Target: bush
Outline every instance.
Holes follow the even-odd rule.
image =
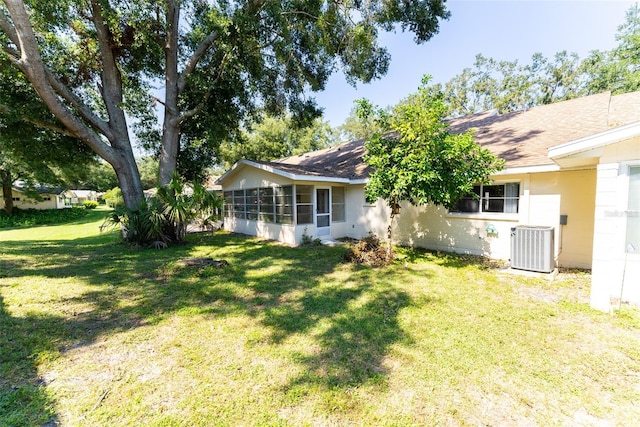
[[[83,208],[75,207],[73,208],[42,210],[29,209],[25,210],[14,208],[13,213],[9,216],[4,210],[0,210],[0,228],[27,227],[40,225],[61,224],[73,221],[85,217],[89,212]]]
[[[118,206],[124,206],[124,201],[121,189],[118,187],[116,187],[107,191],[102,197],[105,203],[110,207],[114,208]]]
[[[369,235],[356,243],[345,253],[343,257],[344,261],[373,266],[383,266],[392,262],[394,258],[393,252],[389,253],[388,254],[386,245],[383,244],[378,237],[371,233]]]
[[[88,201],[84,201],[82,204],[85,209],[93,209],[97,208],[99,204],[95,201],[87,200]]]
[[[116,226],[120,228],[122,238],[124,242],[135,247],[148,247],[165,248],[172,243],[183,243],[187,232],[187,226],[191,223],[197,221],[202,223],[211,221],[222,207],[222,200],[214,193],[210,193],[202,185],[195,183],[192,190],[185,187],[178,176],[174,175],[172,181],[165,187],[161,187],[157,189],[156,195],[146,200],[138,210],[130,210],[123,206],[117,206],[106,219],[101,229],[110,228]]]

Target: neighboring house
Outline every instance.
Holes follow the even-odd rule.
[[[35,189],[40,197],[40,202],[28,196],[23,183],[18,182],[12,186],[13,206],[20,209],[36,209],[40,210],[55,209],[62,209],[66,207],[71,207],[71,200],[76,196],[74,192],[61,188],[42,186],[36,186]],[[4,205],[4,201],[2,195],[0,195],[0,204]]]
[[[72,190],[76,197],[72,197],[71,202],[73,204],[81,204],[87,201],[92,201],[97,202],[98,198],[97,192],[92,190]]]
[[[605,311],[622,294],[622,300],[640,304],[640,91],[615,96],[605,93],[501,115],[490,112],[450,120],[450,128],[453,133],[474,129],[475,141],[506,160],[505,169],[491,177],[491,184],[475,187],[476,198],[465,199],[452,212],[437,206],[414,207],[404,204],[393,228],[396,243],[448,251],[483,255],[499,259],[511,259],[519,226],[545,227],[553,266],[592,269],[591,305]],[[225,193],[225,229],[299,245],[304,233],[315,238],[363,237],[370,232],[385,237],[389,219],[389,209],[381,200],[371,205],[365,201],[364,188],[370,170],[363,161],[363,141],[353,141],[327,149],[270,162],[239,161],[218,180]]]

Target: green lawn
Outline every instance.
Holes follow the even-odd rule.
[[[582,272],[563,272],[555,282],[509,275],[476,258],[398,249],[400,262],[385,268],[373,269],[341,263],[343,248],[318,247],[292,248],[269,242],[226,234],[190,236],[186,245],[163,250],[129,250],[118,244],[114,233],[99,234],[102,212],[98,211],[74,224],[0,231],[0,426],[62,425],[66,426],[343,425],[632,425],[640,419],[640,314],[631,308],[613,316],[592,311],[587,304],[589,276]],[[223,268],[188,266],[181,261],[195,257],[226,259],[231,265]]]

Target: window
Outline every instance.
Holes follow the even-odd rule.
[[[345,192],[344,187],[332,187],[332,222],[341,222],[345,221]]]
[[[51,201],[51,197],[43,197],[43,201]]]
[[[293,186],[285,186],[283,187],[276,187],[275,190],[276,223],[289,224],[293,224]]]
[[[245,219],[246,217],[245,190],[233,190],[233,216],[239,219]]]
[[[274,197],[274,189],[270,187],[266,188],[262,188],[258,189],[258,194],[259,220],[266,222],[275,222]]]
[[[18,197],[12,197],[12,201],[20,201],[20,198]]]
[[[297,224],[313,224],[313,186],[299,185],[296,188],[296,204]]]
[[[223,195],[223,205],[224,213],[225,217],[233,217],[233,206],[234,200],[233,195],[233,191],[225,191]]]
[[[628,201],[626,215],[627,218],[625,251],[633,252],[631,245],[634,248],[636,253],[640,252],[640,166],[634,166],[629,168],[629,188]]]
[[[274,223],[293,224],[293,186],[285,186],[283,187],[268,187],[229,191],[224,191],[224,204],[225,216]]]
[[[257,188],[251,189],[246,190],[246,219],[251,220],[258,220],[259,207],[259,203],[258,190]]]
[[[519,195],[519,183],[505,183],[507,184],[481,185],[474,186],[472,194],[460,200],[456,208],[452,209],[452,212],[463,213],[518,213]]]

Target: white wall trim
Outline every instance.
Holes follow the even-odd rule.
[[[628,125],[618,127],[610,130],[558,145],[548,148],[548,156],[552,159],[560,159],[572,156],[592,150],[617,142],[632,138],[640,135],[640,122],[636,122]]]

